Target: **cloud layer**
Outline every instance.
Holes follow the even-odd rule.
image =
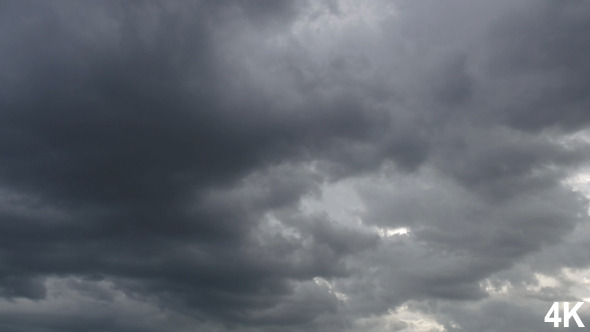
[[[1,5],[0,150],[0,324],[3,331],[473,331],[542,331],[554,328],[542,320],[552,302],[586,298],[583,279],[588,267],[589,124],[590,44],[588,37],[590,6],[583,2],[523,1],[517,2],[305,1],[221,1],[123,2],[119,1],[5,2]]]

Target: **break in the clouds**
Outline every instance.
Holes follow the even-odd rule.
[[[588,200],[590,196],[590,3],[579,1],[302,1],[5,1],[0,4],[0,330],[10,332],[117,331],[540,331],[554,329],[542,320],[552,302],[590,298],[587,288],[590,259]],[[590,324],[590,307],[578,312]]]

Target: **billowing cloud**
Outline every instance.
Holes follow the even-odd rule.
[[[4,331],[443,331],[548,330],[554,327],[542,321],[552,302],[590,298],[584,288],[588,267],[589,131],[588,99],[590,42],[586,36],[590,6],[582,2],[521,1],[477,2],[405,1],[178,1],[167,2],[75,1],[46,2],[10,1],[1,4],[0,119],[0,328]],[[590,317],[586,308],[579,312],[583,319]]]

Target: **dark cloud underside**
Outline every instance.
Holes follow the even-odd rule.
[[[584,2],[490,2],[232,1],[125,2],[121,1],[4,1],[0,5],[0,328],[4,331],[358,331],[476,331],[541,329],[546,308],[538,299],[551,296],[536,288],[541,274],[555,283],[550,294],[570,295],[569,268],[587,269],[587,182],[590,68],[590,6]],[[566,260],[568,251],[577,250],[578,258]],[[339,198],[334,207],[329,193]]]

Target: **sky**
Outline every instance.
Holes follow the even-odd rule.
[[[6,332],[219,332],[242,331],[364,332],[559,331],[543,319],[554,301],[590,301],[590,60],[590,1],[347,0],[93,1],[8,1],[0,1],[0,330]],[[581,320],[590,327],[590,303],[577,310]]]

